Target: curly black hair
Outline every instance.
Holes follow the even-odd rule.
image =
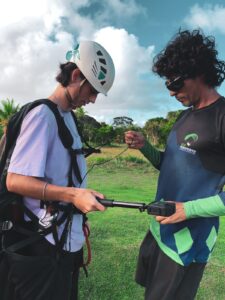
[[[177,76],[184,76],[190,78],[195,78],[202,75],[206,84],[211,87],[220,86],[225,78],[225,61],[219,60],[217,57],[218,53],[215,47],[215,39],[211,36],[205,36],[202,30],[195,30],[191,31],[187,30],[183,31],[179,30],[175,36],[168,44],[164,50],[163,50],[154,58],[152,70],[160,76],[160,77],[173,78]]]

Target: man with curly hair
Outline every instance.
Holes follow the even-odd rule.
[[[141,133],[132,131],[127,132],[125,138],[128,145],[132,148],[139,149],[146,157],[160,172],[156,197],[156,201],[176,201],[176,213],[169,217],[158,216],[151,219],[150,229],[141,245],[136,276],[136,282],[145,287],[145,299],[158,300],[189,300],[194,299],[205,268],[216,241],[219,225],[219,216],[225,215],[225,194],[222,190],[225,180],[225,99],[215,90],[223,81],[225,77],[225,61],[218,60],[214,37],[205,37],[202,31],[198,30],[189,31],[185,30],[179,32],[168,44],[165,49],[154,58],[153,72],[166,79],[166,86],[171,96],[176,98],[183,105],[188,108],[181,113],[174,125],[168,137],[166,148],[164,152],[157,150],[147,141]]]

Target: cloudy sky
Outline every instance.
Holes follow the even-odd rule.
[[[18,103],[22,104],[38,98],[48,97],[56,86],[55,77],[58,71],[59,63],[65,62],[65,54],[79,41],[85,39],[92,39],[102,44],[111,55],[115,63],[116,77],[113,87],[107,97],[99,95],[96,104],[89,104],[84,110],[99,121],[105,121],[110,124],[115,116],[127,116],[133,118],[135,123],[142,125],[150,118],[161,116],[165,117],[168,112],[183,108],[174,99],[169,96],[162,79],[151,73],[152,58],[162,49],[179,28],[185,29],[202,28],[206,34],[215,36],[221,59],[225,59],[225,2],[213,0],[182,0],[150,0],[30,0],[0,0],[0,65],[1,69],[0,92],[0,99],[12,98]],[[219,92],[225,95],[225,83],[220,87]]]

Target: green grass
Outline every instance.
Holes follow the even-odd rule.
[[[134,282],[134,277],[138,252],[140,244],[149,226],[149,221],[150,217],[147,213],[132,209],[112,208],[108,208],[104,213],[96,212],[88,215],[91,228],[92,262],[88,268],[89,278],[85,277],[84,272],[81,271],[80,282],[80,300],[138,300],[144,299],[144,290]],[[88,186],[105,194],[107,198],[124,201],[133,201],[149,203],[154,199],[156,188],[158,172],[148,165],[138,153],[138,152],[129,152],[123,154],[124,159],[119,159],[104,165],[94,167],[92,171],[89,173]],[[224,252],[225,246],[225,218],[221,218],[221,226],[219,238],[211,260],[206,269],[196,300],[225,300],[224,294],[225,256]],[[105,161],[114,155],[118,154],[121,149],[113,148],[112,150],[108,149],[101,157]],[[97,162],[96,158],[89,158],[89,168],[93,163]],[[133,158],[129,157],[138,157],[137,161]]]

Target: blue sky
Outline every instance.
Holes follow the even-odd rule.
[[[220,59],[225,59],[225,1],[163,0],[151,1],[135,0],[73,0],[8,0],[0,3],[0,30],[1,34],[0,47],[0,64],[1,68],[0,99],[14,98],[17,103],[24,103],[39,98],[48,97],[57,84],[54,79],[57,73],[59,63],[65,61],[65,53],[78,41],[84,39],[91,39],[101,43],[111,54],[115,63],[116,71],[116,77],[114,85],[107,97],[99,96],[96,103],[85,106],[85,111],[100,121],[112,122],[114,116],[128,116],[133,118],[134,122],[143,125],[148,119],[159,116],[165,117],[168,112],[183,108],[180,104],[170,97],[162,79],[151,73],[152,57],[162,50],[173,35],[177,32],[179,28],[186,29],[202,28],[206,35],[211,35],[215,36]],[[219,89],[220,94],[225,95],[225,83]]]

